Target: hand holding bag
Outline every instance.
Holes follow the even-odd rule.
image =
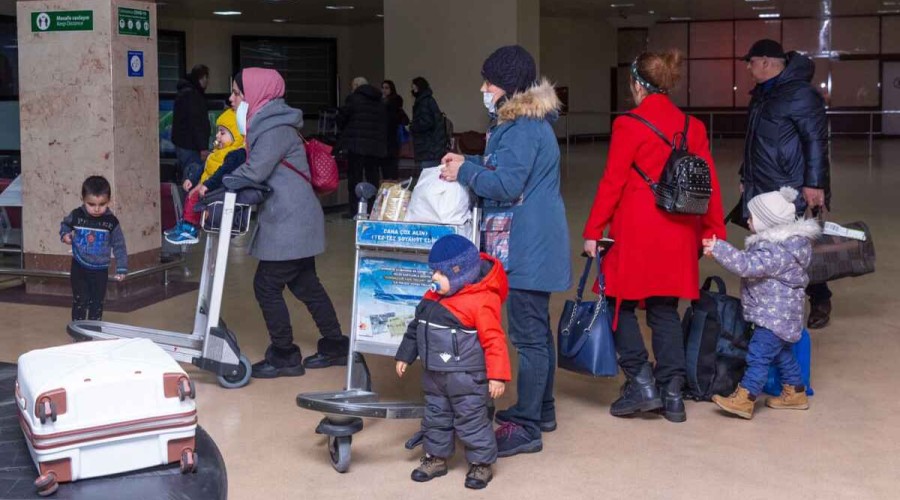
[[[599,301],[584,301],[583,296],[585,285],[593,263],[594,258],[588,257],[578,287],[576,301],[567,300],[559,324],[558,345],[558,367],[568,370],[599,377],[615,377],[618,372],[618,367],[610,315],[605,294],[605,279],[600,267],[602,255],[598,249],[597,265],[598,269]]]

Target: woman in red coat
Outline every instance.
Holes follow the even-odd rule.
[[[679,299],[697,299],[699,294],[699,254],[702,238],[725,238],[721,197],[718,180],[710,153],[706,129],[699,120],[690,117],[687,137],[688,151],[705,159],[711,170],[712,192],[708,210],[705,216],[671,214],[657,208],[650,187],[631,165],[636,164],[652,179],[659,179],[672,149],[644,123],[632,117],[622,116],[614,121],[608,160],[583,235],[587,254],[596,256],[597,242],[609,226],[609,237],[617,241],[603,261],[607,294],[614,312],[614,329],[619,362],[627,379],[620,398],[612,404],[610,411],[615,417],[663,408],[666,419],[682,423],[686,418],[681,392],[685,378],[683,335],[677,308]],[[673,137],[684,130],[685,115],[666,95],[680,79],[681,54],[674,51],[663,54],[643,53],[632,63],[630,88],[636,107],[633,112],[649,121],[667,137]],[[655,368],[651,367],[635,313],[639,302],[645,303],[656,362]]]

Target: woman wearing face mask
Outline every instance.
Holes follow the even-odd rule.
[[[254,280],[254,291],[265,321],[271,341],[263,360],[253,365],[252,376],[257,378],[304,375],[305,368],[321,368],[345,363],[350,340],[343,335],[331,300],[316,274],[315,256],[325,251],[324,213],[308,179],[310,174],[303,144],[297,135],[302,123],[302,111],[288,106],[283,99],[285,87],[284,81],[276,70],[257,68],[246,68],[235,79],[232,95],[232,104],[237,104],[238,126],[245,135],[248,152],[247,162],[232,174],[271,187],[272,193],[259,208],[259,224],[250,245],[250,254],[260,260]],[[290,316],[282,294],[285,286],[308,307],[322,337],[318,342],[318,353],[301,361],[300,348],[294,343]]]
[[[551,292],[567,291],[572,283],[568,227],[560,187],[560,152],[552,124],[557,117],[561,104],[552,85],[546,79],[536,83],[536,67],[533,57],[521,46],[507,46],[497,50],[484,62],[482,94],[487,111],[496,118],[496,124],[491,127],[484,157],[448,154],[443,158],[442,177],[448,181],[457,180],[484,200],[485,250],[502,261],[508,274],[510,290],[507,302],[510,338],[518,354],[517,403],[507,410],[498,412],[497,420],[503,424],[497,431],[498,452],[501,457],[540,451],[542,447],[541,433],[556,429],[555,404],[553,394],[555,363],[554,339],[549,322],[549,304]]]
[[[398,171],[400,143],[399,130],[400,127],[409,125],[410,121],[403,108],[404,102],[402,97],[397,94],[396,87],[393,81],[389,80],[385,80],[382,84],[382,90],[383,100],[387,108],[387,120],[388,124],[387,129],[388,139],[387,146],[387,156],[382,167],[382,178],[387,179],[395,180],[400,176]]]
[[[627,377],[620,398],[611,404],[610,414],[620,416],[661,409],[670,422],[684,422],[686,415],[681,393],[686,378],[683,335],[677,308],[679,299],[698,299],[699,259],[702,238],[725,238],[721,195],[704,124],[695,118],[689,118],[686,140],[689,151],[703,158],[710,166],[712,190],[708,213],[703,216],[670,214],[656,207],[653,192],[632,165],[637,165],[653,180],[659,179],[672,149],[644,123],[632,117],[622,116],[614,121],[607,163],[583,234],[585,252],[596,255],[597,243],[606,228],[616,242],[603,262],[607,293],[614,316],[615,339],[621,368]],[[648,121],[670,139],[684,131],[686,115],[669,99],[668,92],[678,83],[682,56],[676,50],[665,53],[642,53],[631,65],[630,88],[636,107],[632,112]],[[635,312],[640,302],[645,304],[656,364],[651,368]]]

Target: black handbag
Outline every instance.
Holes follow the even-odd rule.
[[[599,301],[583,301],[584,290],[594,259],[588,257],[578,286],[576,299],[566,301],[558,330],[558,367],[567,370],[599,377],[615,377],[618,372],[618,367],[611,321],[611,317],[605,292],[605,279],[600,267],[602,259],[602,251],[598,249],[597,265],[598,269]]]
[[[808,270],[810,284],[819,284],[847,277],[856,277],[875,272],[876,255],[871,231],[865,222],[858,221],[840,225],[844,228],[859,231],[865,234],[865,240],[860,240],[848,237],[824,234],[813,243],[812,257]],[[824,226],[826,222],[826,210],[818,210],[817,220]]]

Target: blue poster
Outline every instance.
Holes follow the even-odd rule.
[[[368,257],[360,257],[359,262],[357,289],[357,316],[356,320],[357,338],[386,344],[399,345],[410,322],[414,319],[416,307],[431,284],[432,272],[424,262]]]
[[[401,248],[429,250],[437,240],[444,236],[457,233],[456,227],[450,226],[400,222],[378,221],[366,221],[357,225],[357,243],[361,245],[381,247],[397,247]]]
[[[144,77],[144,55],[142,51],[128,51],[127,55],[128,77]]]

